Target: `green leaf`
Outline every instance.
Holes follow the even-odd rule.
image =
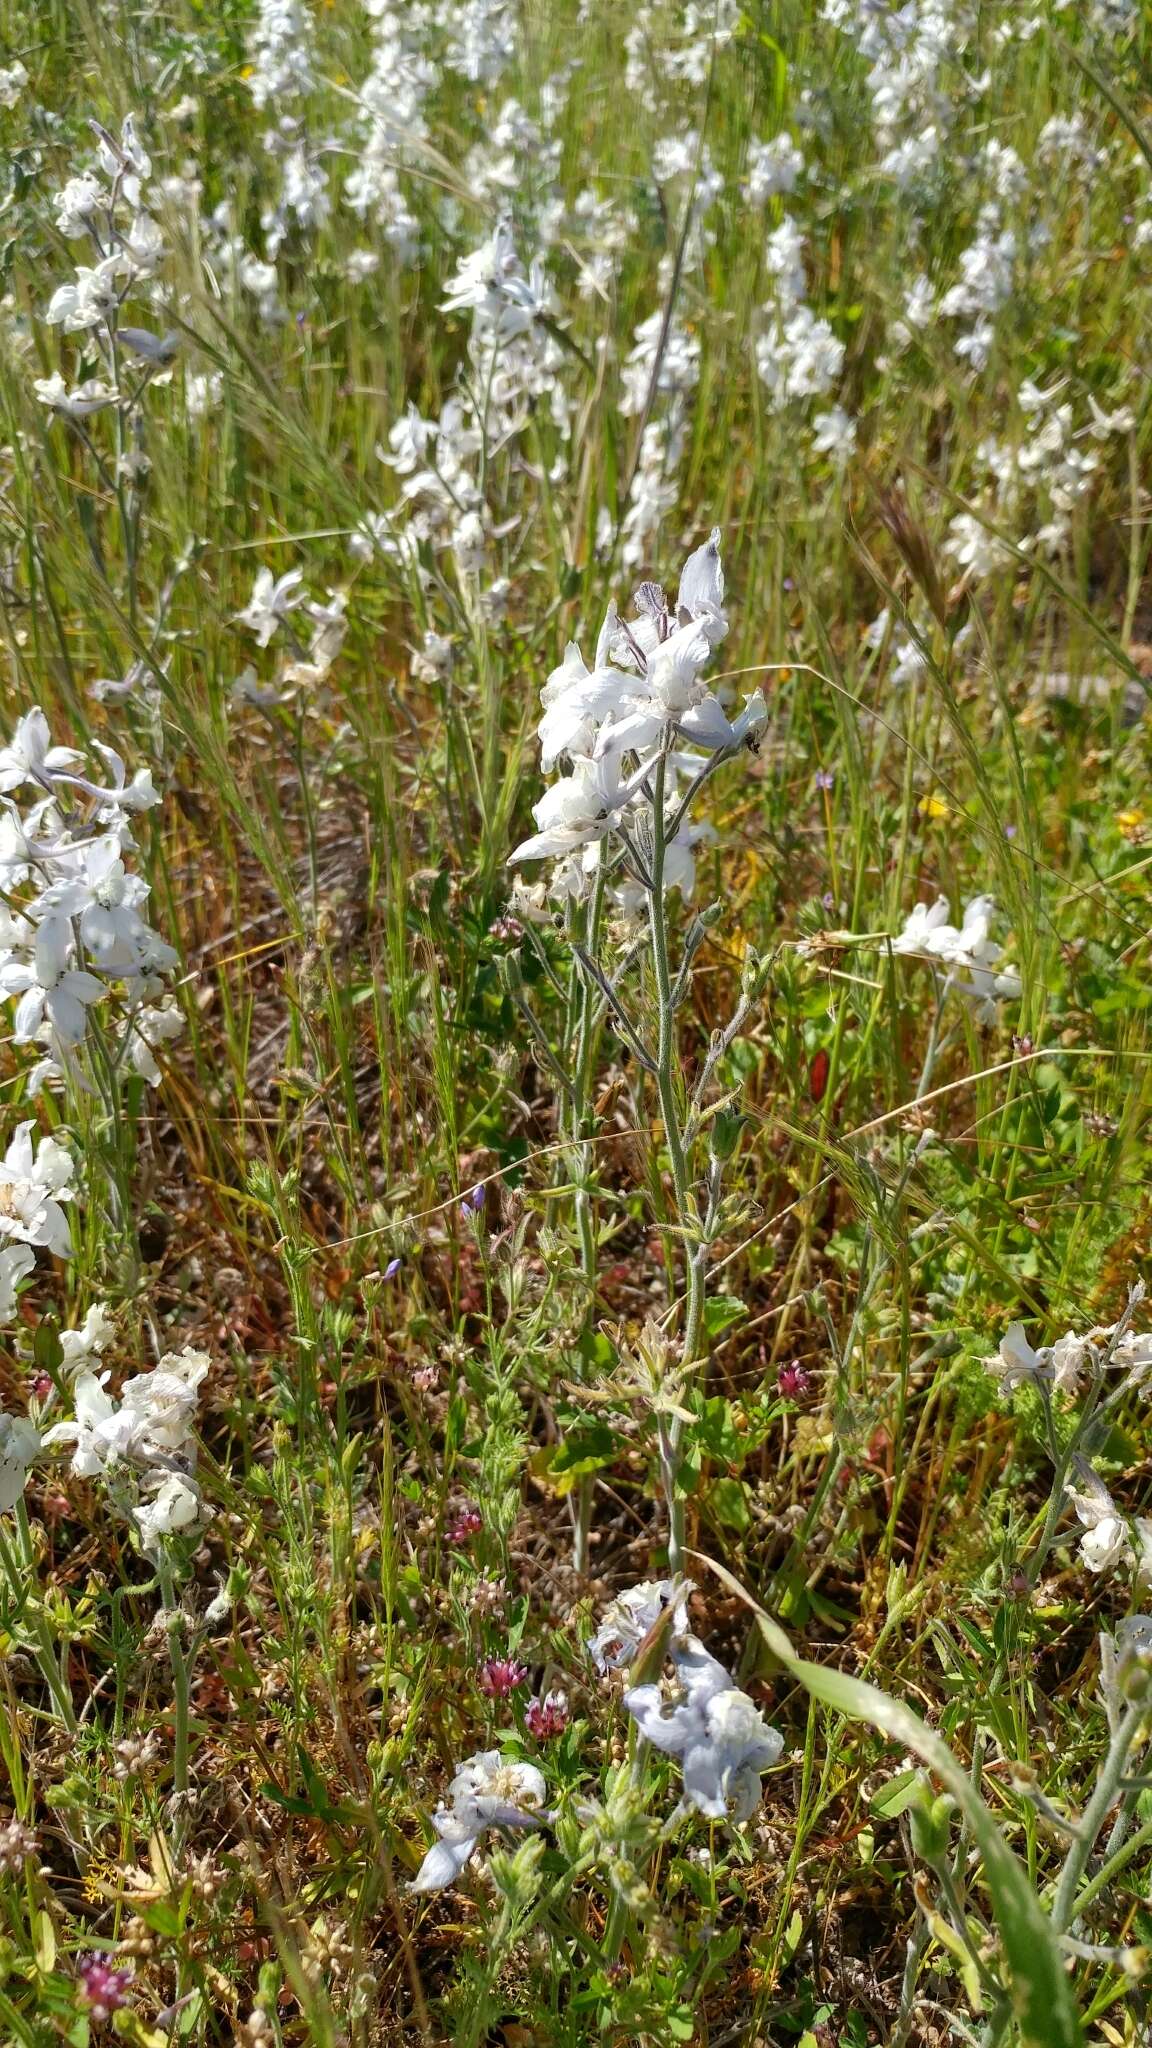
[[[885,1783],[869,1801],[870,1810],[880,1818],[896,1819],[915,1802],[923,1782],[922,1773],[916,1770],[906,1770],[895,1775]]]
[[[745,1304],[737,1298],[724,1295],[718,1295],[706,1300],[704,1307],[704,1324],[709,1337],[717,1338],[743,1318],[747,1312]]]
[[[753,1612],[771,1654],[810,1694],[846,1717],[871,1725],[893,1742],[917,1755],[950,1792],[979,1848],[1011,1983],[1013,2008],[1023,2048],[1083,2048],[1083,2034],[1061,1948],[1049,1917],[1043,1910],[1026,1873],[959,1760],[945,1742],[909,1708],[868,1683],[797,1657],[787,1636],[728,1570],[699,1552],[688,1553],[707,1565]]]
[[[744,1486],[737,1478],[719,1478],[708,1487],[706,1498],[711,1513],[721,1525],[744,1534],[750,1526],[751,1519]]]

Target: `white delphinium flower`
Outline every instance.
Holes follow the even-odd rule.
[[[842,467],[848,463],[855,451],[857,438],[857,421],[838,404],[825,413],[816,415],[813,421],[813,453],[828,455],[837,466]]]
[[[649,773],[646,763],[622,780],[618,755],[607,755],[596,760],[577,756],[570,773],[551,786],[532,808],[539,830],[518,845],[509,858],[510,865],[520,861],[566,856],[619,828],[630,799]]]
[[[29,74],[23,63],[17,60],[10,65],[0,70],[0,107],[7,111],[14,108],[28,83]]]
[[[162,1074],[155,1055],[158,1048],[179,1038],[185,1030],[185,1019],[173,1000],[169,998],[159,1004],[144,1004],[133,1010],[128,1022],[125,1057],[130,1068],[150,1086],[159,1086]]]
[[[280,105],[312,90],[315,82],[312,60],[312,26],[310,12],[301,0],[260,0],[249,40],[250,66],[246,80],[256,108]]]
[[[793,218],[786,214],[774,231],[768,236],[765,249],[765,267],[773,279],[777,302],[783,306],[799,303],[805,298],[807,288],[803,259],[804,237]]]
[[[92,1360],[100,1358],[114,1335],[114,1326],[105,1303],[97,1303],[90,1307],[80,1328],[60,1332],[61,1366],[65,1374],[75,1376],[92,1369]]]
[[[1004,1392],[1010,1392],[1022,1384],[1036,1383],[1040,1378],[1046,1377],[1047,1370],[1044,1353],[1035,1351],[1026,1338],[1022,1323],[1013,1322],[1000,1340],[997,1352],[984,1358],[983,1363],[986,1369],[997,1381]]]
[[[128,1378],[117,1401],[106,1389],[107,1374],[81,1373],[75,1384],[75,1417],[52,1426],[43,1439],[46,1445],[61,1443],[74,1445],[71,1470],[79,1478],[95,1478],[122,1464],[190,1471],[196,1459],[193,1425],[199,1387],[211,1366],[207,1354],[188,1348],[178,1354],[166,1354],[151,1371]]]
[[[223,372],[217,370],[203,372],[186,372],[184,381],[185,409],[188,420],[199,422],[214,412],[222,400],[224,388]]]
[[[750,149],[747,178],[743,189],[747,200],[754,205],[762,205],[769,197],[792,193],[804,169],[804,156],[789,133],[783,132],[765,142],[753,142]]]
[[[962,569],[974,577],[983,578],[1012,564],[1014,558],[1011,551],[999,537],[989,531],[987,525],[975,515],[966,512],[955,515],[950,522],[945,547]]]
[[[1065,1481],[1068,1500],[1085,1532],[1080,1545],[1080,1556],[1086,1567],[1095,1574],[1111,1572],[1119,1563],[1131,1561],[1134,1555],[1132,1539],[1127,1522],[1119,1512],[1106,1486],[1086,1460],[1078,1457],[1075,1461],[1076,1482]]]
[[[996,998],[1017,998],[1022,991],[1018,975],[1009,970],[996,971],[1003,949],[991,939],[990,929],[996,906],[991,898],[983,896],[972,899],[966,907],[960,928],[949,922],[947,901],[941,898],[933,905],[916,904],[900,934],[891,941],[893,952],[920,955],[948,967],[951,987],[973,1000],[982,1016],[994,1015]],[[965,981],[954,978],[960,974],[970,977]]]
[[[271,569],[262,566],[257,572],[252,595],[247,605],[233,617],[252,631],[260,647],[266,647],[279,627],[293,610],[305,601],[306,594],[302,587],[304,571],[297,569],[289,570],[277,578]]]
[[[517,253],[510,223],[501,220],[486,243],[462,260],[449,284],[440,309],[450,312],[472,310],[476,329],[489,342],[505,342],[527,331],[540,316],[555,313],[555,295],[537,258],[526,274]]]
[[[518,1829],[540,1826],[548,1817],[543,1807],[548,1788],[543,1774],[532,1764],[505,1760],[496,1748],[475,1754],[461,1765],[449,1787],[450,1804],[441,1806],[431,1820],[439,1840],[429,1849],[409,1889],[417,1894],[445,1889],[459,1878],[487,1829],[494,1826]]]
[[[74,1198],[76,1165],[71,1153],[50,1134],[40,1138],[34,1152],[32,1138],[33,1122],[28,1120],[19,1124],[0,1165],[0,1235],[30,1246],[42,1247],[63,1258],[69,1258],[72,1249],[69,1223],[63,1205]]]
[[[141,1484],[145,1497],[132,1504],[131,1515],[140,1537],[142,1550],[156,1556],[165,1537],[197,1525],[205,1516],[204,1505],[196,1482],[182,1473],[157,1471],[146,1474]]]
[[[622,393],[619,408],[625,416],[631,417],[643,414],[651,394],[665,399],[686,398],[695,390],[699,378],[700,342],[696,335],[687,333],[673,318],[665,334],[665,313],[659,310],[636,326],[633,346],[621,372]]]
[[[56,371],[49,378],[34,380],[34,392],[39,401],[60,417],[82,420],[119,402],[120,392],[98,379],[91,378],[74,387],[69,387],[61,373]]]
[[[30,1244],[10,1241],[0,1246],[0,1327],[6,1326],[14,1315],[21,1283],[35,1269],[35,1254]]]
[[[783,1737],[767,1724],[749,1696],[734,1685],[730,1673],[691,1636],[670,1644],[669,1655],[676,1678],[676,1695],[670,1700],[660,1684],[645,1684],[626,1691],[622,1698],[641,1735],[655,1747],[680,1760],[684,1786],[683,1803],[710,1819],[746,1821],[761,1803],[760,1773],[777,1762],[783,1750]]]
[[[0,1411],[0,1513],[9,1512],[22,1497],[31,1465],[40,1450],[41,1442],[40,1433],[27,1418]]]
[[[604,1611],[599,1628],[585,1645],[600,1675],[626,1668],[633,1663],[641,1644],[664,1612],[671,1608],[671,1629],[674,1636],[682,1636],[687,1628],[687,1603],[693,1589],[692,1582],[665,1580],[641,1582],[615,1598]]]

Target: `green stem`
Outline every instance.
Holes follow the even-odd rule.
[[[175,1801],[173,1835],[177,1852],[182,1846],[188,1824],[190,1692],[191,1669],[181,1638],[184,1616],[176,1591],[170,1556],[165,1548],[161,1547],[158,1569],[164,1611],[168,1619],[168,1642],[173,1674],[174,1714],[173,1796]]]
[[[1093,1793],[1085,1809],[1059,1878],[1052,1909],[1052,1922],[1057,1934],[1066,1932],[1073,1922],[1082,1902],[1077,1900],[1077,1888],[1109,1812],[1116,1798],[1129,1756],[1148,1711],[1143,1702],[1127,1707],[1115,1731]]]
[[[679,1225],[686,1244],[685,1317],[682,1345],[682,1366],[685,1371],[695,1363],[700,1349],[706,1281],[707,1228],[702,1231],[692,1195],[676,1083],[678,1053],[664,895],[665,858],[668,840],[665,801],[667,757],[672,738],[671,728],[666,735],[654,770],[649,905],[653,963],[658,1004],[657,1085]],[[668,1447],[674,1463],[666,1484],[669,1497],[669,1569],[674,1575],[682,1569],[685,1543],[685,1504],[675,1491],[675,1459],[684,1426],[674,1417]]]

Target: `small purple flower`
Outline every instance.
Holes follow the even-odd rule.
[[[834,910],[835,906],[835,898],[833,892],[830,890],[823,893],[821,900],[822,906],[825,910],[830,912]]]
[[[835,785],[835,775],[833,770],[819,769],[815,772],[814,782],[815,788],[819,791],[832,791]]]
[[[532,1699],[525,1711],[525,1724],[530,1734],[538,1741],[553,1740],[563,1733],[568,1725],[569,1716],[566,1694],[562,1691],[553,1691],[540,1698]]]
[[[803,1395],[810,1387],[810,1376],[796,1360],[779,1368],[778,1385],[780,1392],[785,1398],[796,1399]]]
[[[456,1514],[446,1531],[447,1540],[454,1545],[463,1545],[483,1528],[483,1518],[478,1508],[473,1503],[466,1503]]]
[[[383,1280],[388,1281],[394,1278],[402,1266],[402,1260],[399,1256],[395,1256],[388,1262],[383,1274]]]
[[[487,1659],[481,1664],[478,1679],[479,1690],[487,1697],[493,1699],[505,1699],[523,1684],[528,1675],[527,1667],[514,1658],[494,1658]]]
[[[790,577],[785,577],[782,582],[782,586],[785,591],[791,592],[794,588],[794,580]]]
[[[1004,836],[1008,839],[1014,839],[1017,833],[1017,828],[1015,824],[1010,822],[1004,825]]]
[[[133,1973],[131,1968],[116,1968],[101,1954],[93,1952],[79,1959],[77,1981],[81,1997],[87,2006],[89,2018],[97,2023],[105,2022],[127,2005]]]

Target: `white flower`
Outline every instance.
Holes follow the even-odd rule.
[[[1078,1484],[1066,1483],[1067,1496],[1085,1532],[1081,1540],[1080,1555],[1087,1568],[1095,1574],[1107,1572],[1132,1556],[1132,1546],[1127,1525],[1103,1482],[1085,1460],[1077,1458],[1075,1462]]]
[[[170,1471],[179,1464],[188,1472],[196,1459],[192,1428],[198,1387],[210,1368],[208,1354],[189,1349],[164,1356],[153,1370],[126,1380],[118,1402],[106,1391],[107,1374],[82,1373],[75,1384],[75,1419],[54,1425],[45,1435],[44,1444],[71,1443],[74,1447],[71,1469],[76,1477],[93,1478],[126,1463]]]
[[[804,157],[787,132],[782,132],[767,141],[751,145],[745,194],[751,204],[760,205],[773,196],[792,192],[804,168]]]
[[[630,798],[650,771],[645,763],[627,780],[621,781],[618,758],[614,755],[595,760],[577,757],[571,773],[550,787],[532,809],[539,830],[519,845],[508,857],[509,864],[567,854],[602,837],[619,826]]]
[[[35,1267],[35,1253],[28,1244],[17,1242],[0,1245],[0,1328],[10,1323],[15,1310],[20,1284]]]
[[[133,1012],[128,1024],[126,1048],[126,1058],[132,1069],[151,1086],[158,1086],[162,1078],[161,1070],[155,1056],[156,1049],[180,1037],[185,1029],[185,1019],[170,997],[159,1005],[144,1005]]]
[[[27,1418],[12,1415],[0,1410],[0,1513],[11,1511],[23,1494],[29,1468],[40,1448],[41,1440],[39,1432]]]
[[[118,306],[127,258],[118,253],[101,259],[94,267],[78,267],[74,283],[61,285],[54,293],[44,316],[48,324],[62,326],[65,332],[86,332],[104,323]]]
[[[505,1761],[498,1749],[477,1753],[460,1766],[449,1788],[450,1806],[440,1808],[431,1822],[439,1838],[428,1852],[409,1890],[419,1893],[441,1890],[456,1881],[473,1854],[486,1828],[493,1826],[520,1828],[537,1826],[548,1817],[542,1808],[548,1787],[542,1773],[532,1764]]]
[[[734,1686],[728,1671],[690,1635],[681,1642],[673,1642],[669,1652],[678,1685],[678,1698],[670,1703],[659,1684],[643,1685],[624,1692],[624,1703],[643,1737],[663,1752],[681,1759],[685,1803],[709,1818],[725,1819],[731,1809],[736,1820],[745,1820],[756,1810],[761,1798],[760,1773],[778,1761],[784,1744],[781,1735],[768,1726],[748,1695]]]
[[[16,105],[21,94],[28,82],[28,73],[25,66],[17,59],[11,66],[0,70],[0,108],[10,110]]]
[[[50,1136],[41,1137],[34,1156],[31,1135],[33,1124],[31,1120],[19,1124],[0,1166],[0,1234],[31,1246],[41,1246],[64,1258],[71,1256],[71,1239],[67,1217],[61,1204],[73,1198],[75,1164],[69,1151]]]
[[[0,792],[8,792],[29,781],[37,782],[43,789],[52,790],[55,776],[71,769],[83,761],[83,756],[73,748],[52,746],[49,725],[43,710],[36,706],[18,721],[11,743],[0,749]]]
[[[65,916],[46,915],[37,929],[32,962],[12,958],[0,965],[0,993],[19,996],[13,1028],[14,1041],[23,1044],[35,1039],[46,1018],[62,1046],[80,1045],[87,1032],[86,1007],[103,1000],[107,993],[106,985],[86,970],[71,965],[76,946],[70,920]]]
[[[825,413],[817,415],[813,422],[813,453],[828,454],[838,466],[844,466],[855,452],[857,436],[857,421],[838,404]]]
[[[81,1371],[91,1371],[91,1359],[100,1357],[114,1334],[114,1327],[106,1304],[98,1303],[90,1307],[80,1329],[64,1331],[60,1333],[61,1363],[64,1374],[78,1376]]]
[[[1027,1340],[1021,1323],[1013,1322],[1002,1338],[996,1354],[987,1357],[982,1361],[989,1373],[998,1380],[1004,1391],[1012,1391],[1016,1386],[1045,1376],[1044,1354],[1035,1352]]]
[[[119,392],[98,379],[89,379],[70,389],[60,372],[55,372],[50,378],[34,380],[34,390],[38,400],[59,415],[76,420],[84,419],[119,402]]]
[[[268,567],[262,567],[257,573],[251,599],[246,607],[235,615],[236,621],[249,627],[261,647],[266,647],[279,626],[292,610],[304,601],[302,570],[291,570],[276,579]]]
[[[142,1417],[119,1408],[105,1387],[106,1374],[99,1376],[87,1371],[79,1376],[74,1389],[74,1419],[53,1425],[43,1437],[45,1447],[60,1443],[71,1443],[74,1447],[70,1470],[78,1478],[95,1478],[131,1456],[142,1434]]]
[[[137,1502],[132,1511],[132,1517],[140,1536],[142,1548],[146,1553],[157,1554],[164,1537],[196,1525],[204,1513],[202,1501],[196,1484],[179,1473],[155,1471],[145,1478],[143,1486],[153,1494],[150,1500]]]
[[[671,1606],[673,1634],[682,1634],[687,1626],[687,1601],[693,1589],[691,1582],[666,1580],[644,1581],[618,1596],[606,1607],[598,1632],[585,1644],[599,1672],[623,1669],[632,1663],[642,1642],[663,1612]]]
[[[98,179],[89,171],[69,179],[61,190],[55,196],[53,202],[57,210],[57,225],[61,233],[70,240],[79,239],[88,234],[93,214],[108,205],[109,195]]]

